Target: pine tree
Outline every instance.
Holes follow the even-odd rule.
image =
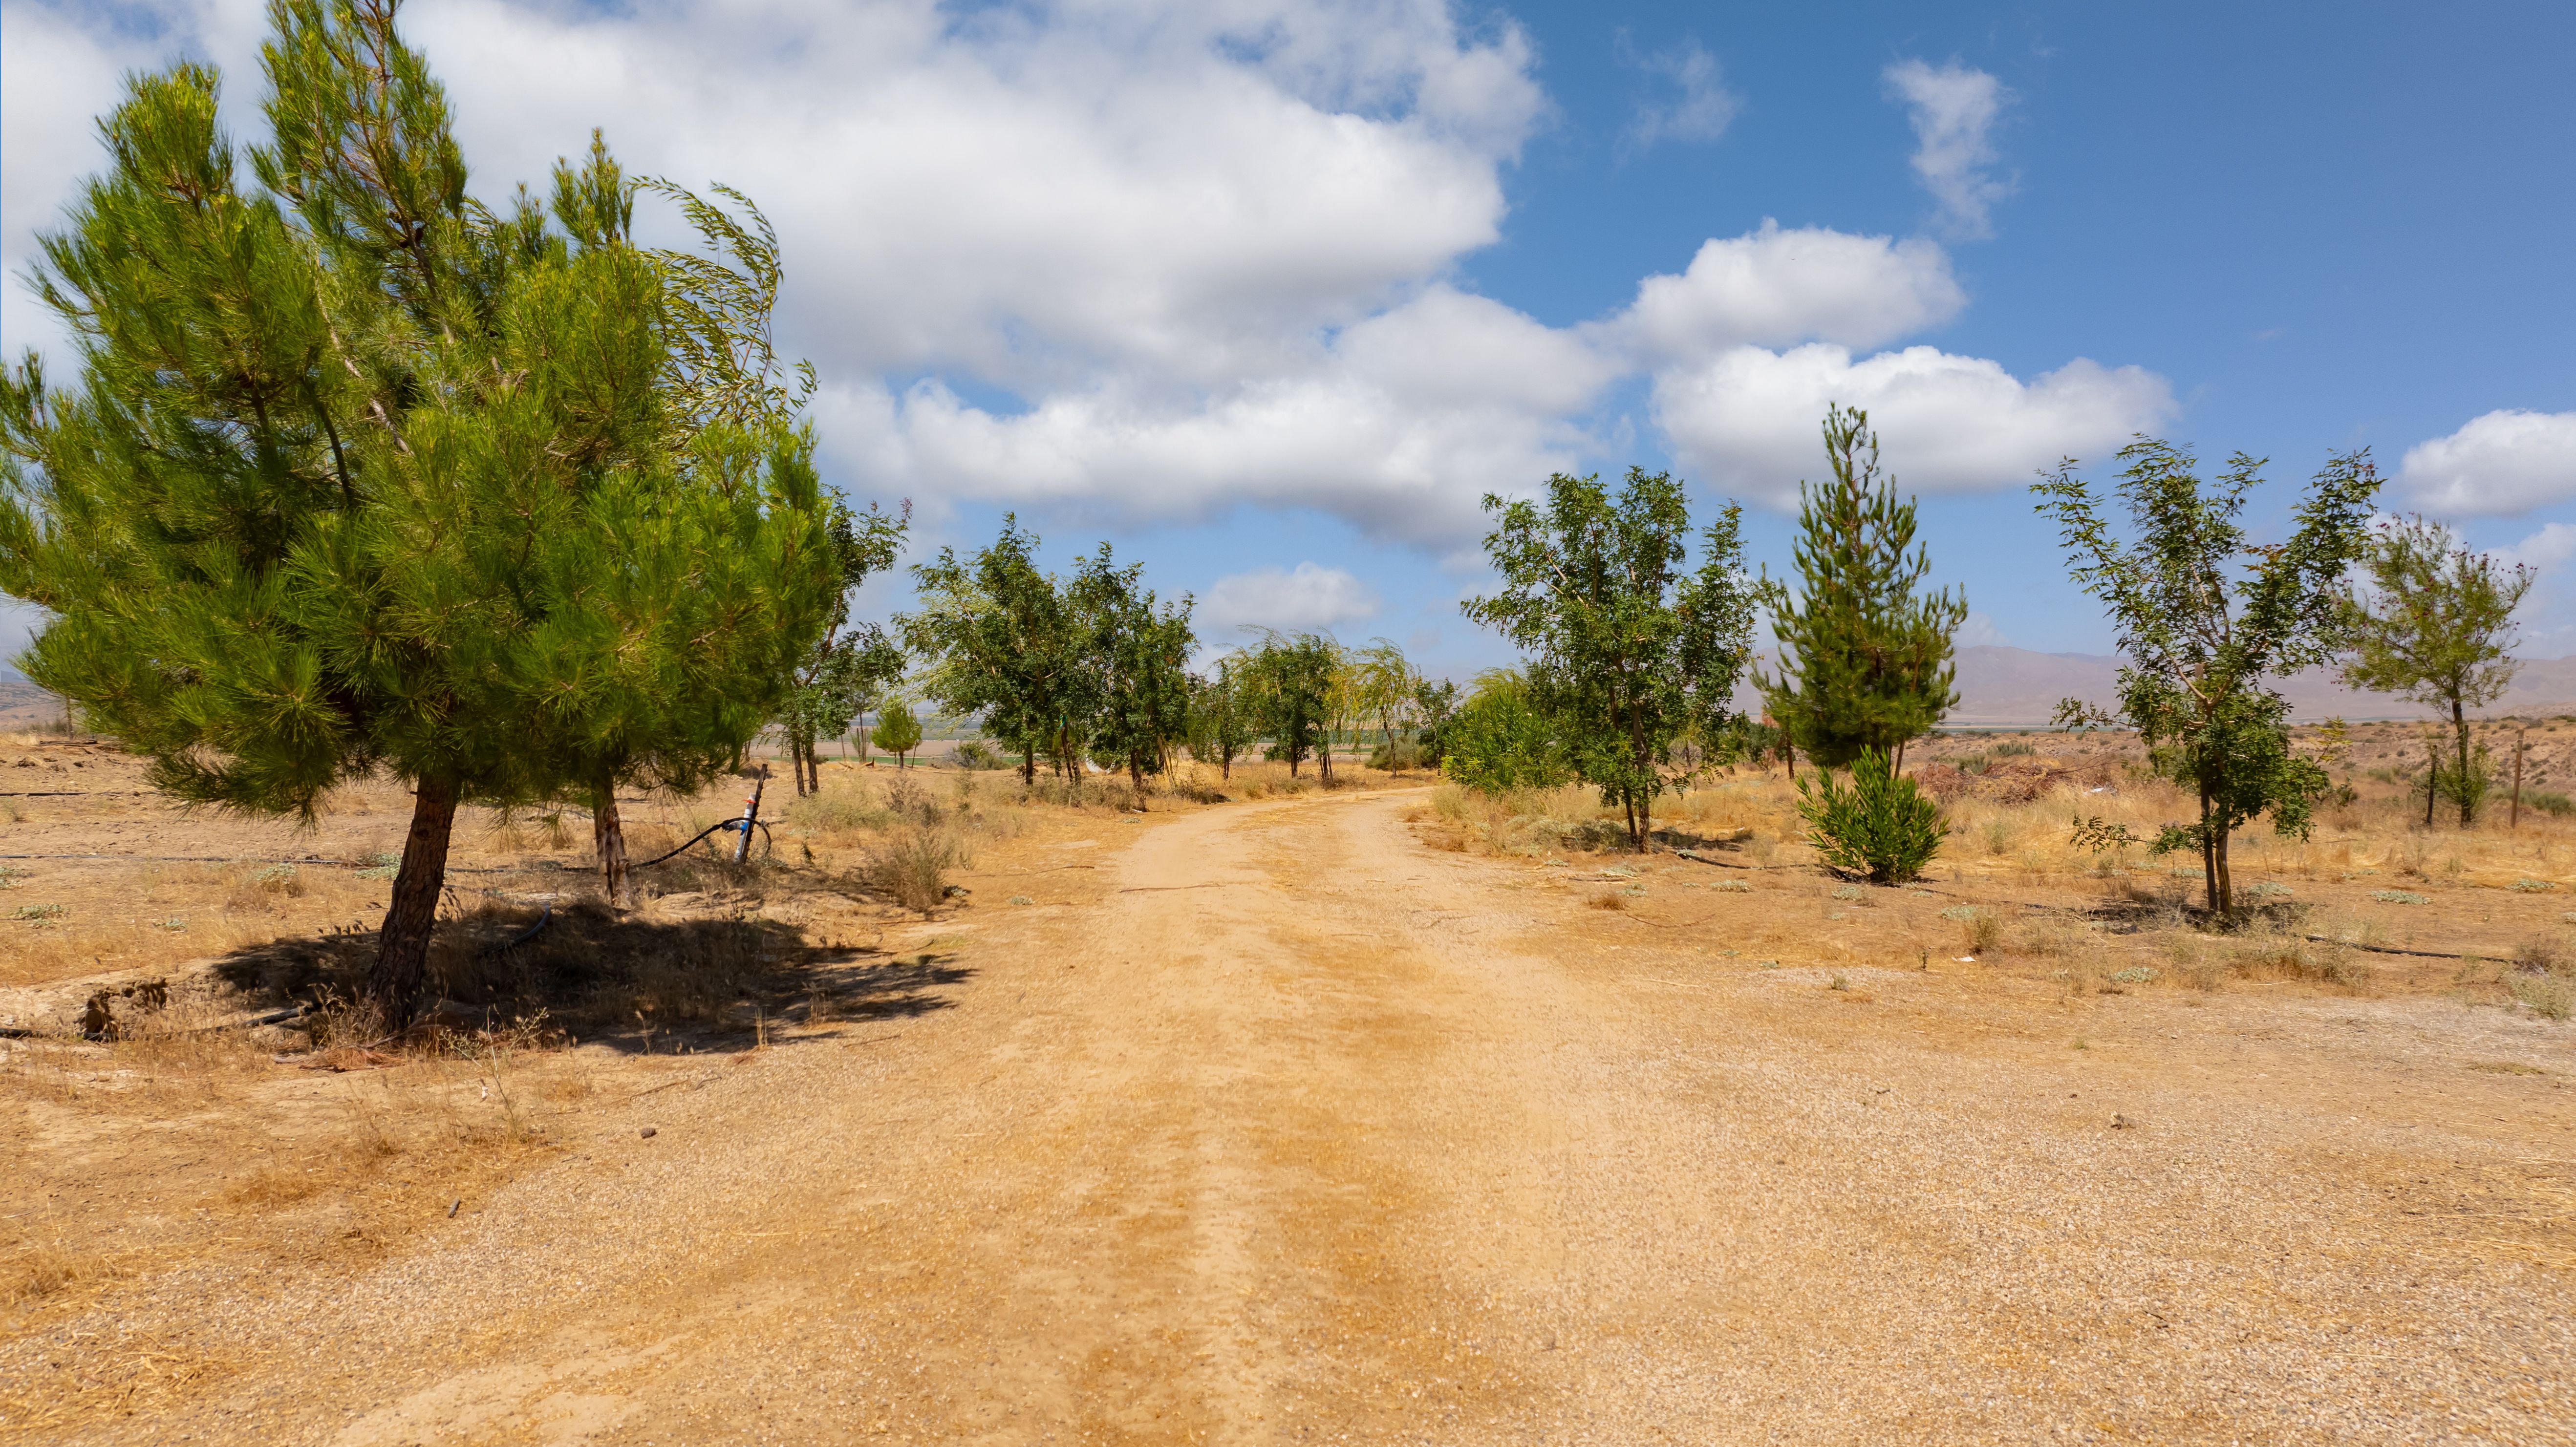
[[[595,761],[622,748],[654,753],[666,722],[687,713],[695,654],[670,645],[689,621],[760,625],[784,663],[812,637],[829,584],[808,438],[774,428],[698,429],[671,414],[667,292],[652,260],[600,227],[615,192],[576,181],[555,219],[524,193],[507,216],[470,201],[442,90],[396,29],[388,0],[283,0],[265,53],[271,144],[252,151],[253,190],[216,123],[217,77],[201,65],[136,78],[104,128],[111,159],[45,246],[36,290],[75,335],[81,382],[57,389],[31,356],[0,389],[6,472],[0,503],[0,586],[55,615],[25,657],[28,672],[151,759],[156,784],[190,802],[311,818],[332,786],[384,771],[412,783],[416,804],[366,993],[396,1021],[417,999],[458,805],[529,806],[593,784]],[[631,691],[617,666],[651,677],[662,699],[641,711],[599,706]],[[695,596],[657,615],[651,595],[676,589]],[[621,655],[611,623],[643,631]]]
[[[1894,478],[1880,476],[1878,442],[1864,411],[1830,406],[1822,427],[1833,482],[1822,486],[1800,482],[1800,532],[1794,555],[1804,594],[1793,599],[1783,582],[1764,576],[1757,600],[1771,612],[1780,650],[1778,676],[1754,675],[1767,709],[1796,745],[1822,766],[1842,767],[1872,748],[1890,754],[1900,767],[1905,743],[1930,731],[1956,702],[1952,640],[1966,613],[1965,597],[1915,591],[1929,573],[1928,550],[1915,545],[1916,501],[1897,501]]]
[[[922,742],[924,730],[909,705],[900,699],[890,699],[880,708],[874,743],[895,757],[899,769],[907,766],[906,756]]]

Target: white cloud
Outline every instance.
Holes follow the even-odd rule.
[[[1947,322],[1966,304],[1945,252],[1933,242],[1857,235],[1821,228],[1783,229],[1767,218],[1759,230],[1740,237],[1705,241],[1683,275],[1656,274],[1641,282],[1636,300],[1612,330],[1626,335],[1643,354],[1658,361],[1704,357],[1714,349],[1746,344],[1777,347],[1818,339],[1865,349]]]
[[[886,0],[840,9],[759,3],[533,10],[490,0],[426,0],[406,14],[453,89],[467,154],[491,178],[533,176],[600,122],[628,164],[683,180],[725,179],[763,202],[788,242],[787,339],[830,367],[868,373],[956,369],[1023,393],[1087,384],[1104,369],[1132,369],[1176,388],[1209,388],[1282,364],[1305,330],[1354,322],[1497,235],[1504,205],[1498,174],[1539,110],[1525,43],[1513,29],[1484,44],[1462,37],[1438,3],[1295,0],[1210,6],[1175,3],[992,10],[964,23],[930,0]]]
[[[1794,505],[1796,481],[1824,474],[1817,424],[1829,402],[1865,409],[1882,440],[1885,462],[1902,487],[1924,493],[1985,491],[2022,482],[2067,455],[2097,454],[2163,422],[2175,408],[2165,380],[2135,367],[2109,369],[2082,358],[2025,383],[1994,362],[1918,346],[1856,360],[1847,348],[1819,342],[1781,353],[1755,347],[1733,348],[1701,366],[1667,372],[1655,382],[1655,410],[1685,468],[1719,488],[1782,507]]]
[[[1349,571],[1304,560],[1292,570],[1267,567],[1218,579],[1200,601],[1196,614],[1203,637],[1213,645],[1230,647],[1244,627],[1263,627],[1289,631],[1325,629],[1375,616],[1381,604],[1372,590]]]
[[[2535,533],[2508,548],[2494,550],[2503,560],[2528,566],[2538,573],[2553,571],[2576,557],[2576,523],[2550,522]]]
[[[2009,638],[2003,633],[1990,615],[1983,612],[1971,611],[1966,617],[1953,639],[1959,647],[1988,646],[2006,647],[2011,646]]]
[[[817,417],[835,473],[863,495],[915,497],[926,521],[969,499],[1141,521],[1209,517],[1241,506],[1321,509],[1444,555],[1481,531],[1480,495],[1518,492],[1624,444],[1623,418],[1587,432],[1608,387],[1647,374],[1678,451],[1722,487],[1759,475],[1770,496],[1812,462],[1814,421],[1826,397],[1882,408],[1891,451],[1931,488],[1956,485],[1991,459],[2102,441],[2100,421],[2168,406],[2160,380],[2081,364],[2024,385],[1990,363],[1928,351],[1852,358],[1952,318],[1966,301],[1937,243],[1776,226],[1704,245],[1683,273],[1646,278],[1628,310],[1564,329],[1446,283],[1461,258],[1502,234],[1502,172],[1545,109],[1529,44],[1509,23],[1464,31],[1445,0],[1074,0],[962,11],[934,0],[866,0],[830,8],[751,0],[593,7],[478,0],[414,0],[405,22],[447,84],[479,192],[495,199],[603,127],[630,170],[739,185],[767,207],[785,243],[781,343],[818,361],[827,384]],[[103,20],[40,0],[7,0],[6,262],[16,270],[98,152],[73,132],[114,101],[116,72],[192,52],[225,64],[230,124],[255,138],[260,7],[247,0],[147,0]],[[1714,134],[1731,103],[1707,54],[1688,46],[1662,59],[1681,96],[1656,122],[1659,135]],[[1982,120],[1948,101],[1943,144],[1978,166],[1997,90]],[[13,290],[4,315],[13,340],[52,330]],[[1905,397],[1929,387],[1943,400],[1909,411]]]
[[[1992,74],[1954,64],[1936,68],[1916,59],[1887,66],[1883,76],[1891,92],[1906,103],[1919,145],[1911,162],[1919,178],[1940,204],[1944,228],[1963,239],[1992,236],[1990,207],[2015,189],[2011,182],[1993,176],[1989,170],[1997,158],[1989,134],[2010,94]]]
[[[2517,614],[2519,626],[2515,652],[2524,658],[2576,655],[2576,600],[2570,596],[2576,587],[2567,564],[2576,560],[2576,523],[2551,522],[2511,546],[2492,550],[2503,562],[2525,564],[2537,575]]]
[[[2450,515],[2517,514],[2538,507],[2576,501],[2576,411],[2552,414],[2521,410],[2495,410],[2474,419],[2452,434],[2418,444],[2405,454],[2396,480],[2400,488],[2429,510]]]
[[[1642,102],[1629,136],[1636,145],[1649,146],[1664,140],[1705,143],[1719,139],[1741,109],[1741,100],[1725,87],[1717,62],[1696,40],[1688,40],[1667,52],[1642,57],[1637,62],[1641,69],[1670,83],[1679,94],[1667,102]]]

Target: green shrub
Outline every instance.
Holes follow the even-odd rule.
[[[2525,804],[2538,811],[2556,817],[2565,817],[2576,812],[2576,801],[2563,793],[2548,791],[2534,791],[2524,795]]]
[[[1425,765],[1424,751],[1419,743],[1412,739],[1397,739],[1390,742],[1382,741],[1373,750],[1367,760],[1367,767],[1389,772],[1417,769]]]
[[[1012,766],[990,742],[980,739],[971,739],[959,743],[953,754],[954,762],[962,769],[980,771],[1000,770]]]
[[[2026,756],[2035,754],[2035,747],[2027,742],[2015,740],[1996,743],[1990,751],[1995,757]]]
[[[2384,903],[2408,905],[2420,905],[2429,903],[2429,898],[2419,893],[2393,889],[2372,891],[2371,898]]]
[[[1443,771],[1462,784],[1494,795],[1517,789],[1550,789],[1564,785],[1573,775],[1549,720],[1532,705],[1524,686],[1509,677],[1485,680],[1449,723],[1444,743]]]
[[[1865,876],[1877,884],[1914,879],[1937,852],[1942,838],[1949,832],[1938,805],[1919,791],[1912,779],[1894,775],[1887,754],[1867,750],[1853,763],[1848,787],[1838,784],[1830,772],[1816,771],[1799,778],[1799,812],[1809,825],[1809,838],[1830,867]]]

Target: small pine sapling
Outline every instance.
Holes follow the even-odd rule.
[[[1865,748],[1851,766],[1849,787],[1837,783],[1831,772],[1819,768],[1798,780],[1799,812],[1809,825],[1809,838],[1829,867],[1882,884],[1901,883],[1918,877],[1949,831],[1937,804],[1920,792],[1913,779],[1896,775],[1887,753]]]

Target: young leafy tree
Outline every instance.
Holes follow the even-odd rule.
[[[2058,522],[2076,583],[2108,605],[2122,657],[2117,713],[2071,698],[2060,705],[2059,722],[2078,727],[2123,723],[2139,731],[2157,770],[2198,793],[2198,820],[2165,827],[2150,847],[2158,853],[2190,847],[2202,855],[2208,909],[2225,920],[2235,913],[2227,847],[2233,831],[2268,812],[2281,835],[2305,837],[2314,800],[2331,786],[2322,767],[2291,749],[2286,723],[2289,704],[2267,681],[2329,662],[2346,640],[2344,572],[2369,546],[2366,522],[2380,482],[2365,453],[2332,455],[2310,484],[2285,543],[2249,543],[2240,519],[2264,464],[2240,453],[2213,485],[2198,479],[2192,454],[2158,439],[2141,438],[2118,453],[2126,465],[2116,486],[2137,535],[2128,545],[2115,538],[2102,505],[2069,458],[2035,487],[2038,511]]]
[[[1668,749],[1687,730],[1713,735],[1724,723],[1747,653],[1753,597],[1742,575],[1738,508],[1729,504],[1703,532],[1697,573],[1683,572],[1690,521],[1683,486],[1669,476],[1632,467],[1616,498],[1594,477],[1552,476],[1545,505],[1488,495],[1484,504],[1500,521],[1484,543],[1505,591],[1461,605],[1470,618],[1499,630],[1533,656],[1528,673],[1531,701],[1550,719],[1575,773],[1622,808],[1632,848],[1649,848],[1653,799],[1673,784],[1664,771]]]
[[[2467,547],[2444,525],[2416,516],[2380,524],[2362,557],[2370,588],[2348,596],[2342,613],[2356,652],[2340,673],[2349,686],[2395,693],[2449,715],[2455,756],[2441,772],[2440,784],[2458,806],[2462,827],[2472,824],[2486,775],[2473,755],[2468,713],[2502,698],[2520,664],[2510,654],[2515,612],[2535,580],[2528,565],[2508,565]]]
[[[1771,613],[1782,666],[1779,676],[1754,675],[1767,710],[1819,766],[1842,767],[1872,749],[1890,754],[1900,770],[1905,743],[1930,731],[1956,700],[1951,642],[1968,609],[1964,597],[1917,591],[1929,571],[1928,550],[1915,544],[1916,502],[1897,499],[1894,478],[1880,475],[1878,442],[1864,411],[1830,406],[1821,428],[1833,481],[1823,486],[1800,483],[1800,529],[1794,555],[1804,592],[1794,598],[1782,582],[1764,576],[1755,596]]]
[[[923,728],[908,704],[898,699],[887,699],[881,707],[874,737],[874,745],[895,756],[898,768],[907,767],[906,756],[921,744],[924,734]]]
[[[1257,648],[1238,654],[1233,673],[1250,707],[1257,735],[1270,739],[1269,756],[1287,761],[1295,778],[1303,761],[1329,742],[1334,695],[1340,680],[1341,648],[1335,640],[1321,633],[1283,634],[1269,631]]]
[[[873,508],[859,515],[835,500],[828,503],[830,538],[842,588],[821,635],[794,673],[794,688],[778,716],[786,731],[799,795],[820,790],[818,740],[842,736],[904,671],[904,655],[883,629],[873,624],[852,625],[848,617],[852,596],[869,576],[890,567],[901,548],[911,515],[908,501],[894,517]]]
[[[1423,760],[1430,768],[1438,769],[1441,765],[1446,747],[1446,728],[1459,707],[1459,691],[1455,682],[1447,679],[1434,680],[1417,676],[1413,687],[1411,703],[1418,726],[1418,734]]]
[[[825,579],[809,440],[771,427],[706,439],[669,416],[667,294],[651,261],[595,227],[596,213],[549,218],[531,198],[501,216],[470,201],[443,94],[383,0],[283,0],[265,51],[271,143],[252,152],[253,190],[216,123],[216,75],[194,64],[136,78],[104,130],[111,159],[45,246],[36,291],[74,333],[80,382],[53,388],[32,357],[0,389],[7,472],[0,502],[0,586],[54,614],[26,669],[151,759],[157,784],[192,802],[310,819],[332,786],[383,771],[412,783],[416,804],[366,993],[389,1019],[407,1015],[421,986],[455,811],[462,802],[529,805],[587,785],[598,736],[666,722],[594,706],[627,686],[605,683],[602,623],[635,607],[580,592],[686,575],[700,605],[796,652],[819,620]],[[699,659],[661,632],[632,649],[659,683],[684,686]],[[694,573],[661,549],[702,543],[748,550]],[[631,563],[623,549],[637,535],[656,556]]]
[[[1075,607],[1083,619],[1097,679],[1098,710],[1090,741],[1095,758],[1105,767],[1124,767],[1139,792],[1146,774],[1163,772],[1170,743],[1188,734],[1191,682],[1185,664],[1197,641],[1189,623],[1192,601],[1186,594],[1177,605],[1164,605],[1141,582],[1142,564],[1118,567],[1106,542],[1079,569],[1070,588]]]
[[[913,568],[922,607],[895,622],[909,652],[928,661],[920,679],[931,700],[951,716],[982,715],[985,734],[1022,755],[1023,782],[1033,784],[1038,759],[1045,758],[1067,777],[1076,777],[1099,707],[1098,675],[1080,609],[1033,559],[1039,540],[1007,516],[996,543],[962,560],[948,547],[933,561]]]
[[[1256,742],[1253,712],[1240,679],[1241,664],[1238,658],[1224,658],[1217,661],[1216,677],[1199,681],[1193,690],[1189,738],[1193,756],[1203,763],[1213,759],[1221,765],[1221,777],[1230,780],[1232,760]]]
[[[1379,722],[1381,743],[1392,749],[1398,725],[1411,705],[1418,676],[1398,644],[1381,636],[1352,651],[1351,666],[1359,705],[1365,716],[1373,717]]]

